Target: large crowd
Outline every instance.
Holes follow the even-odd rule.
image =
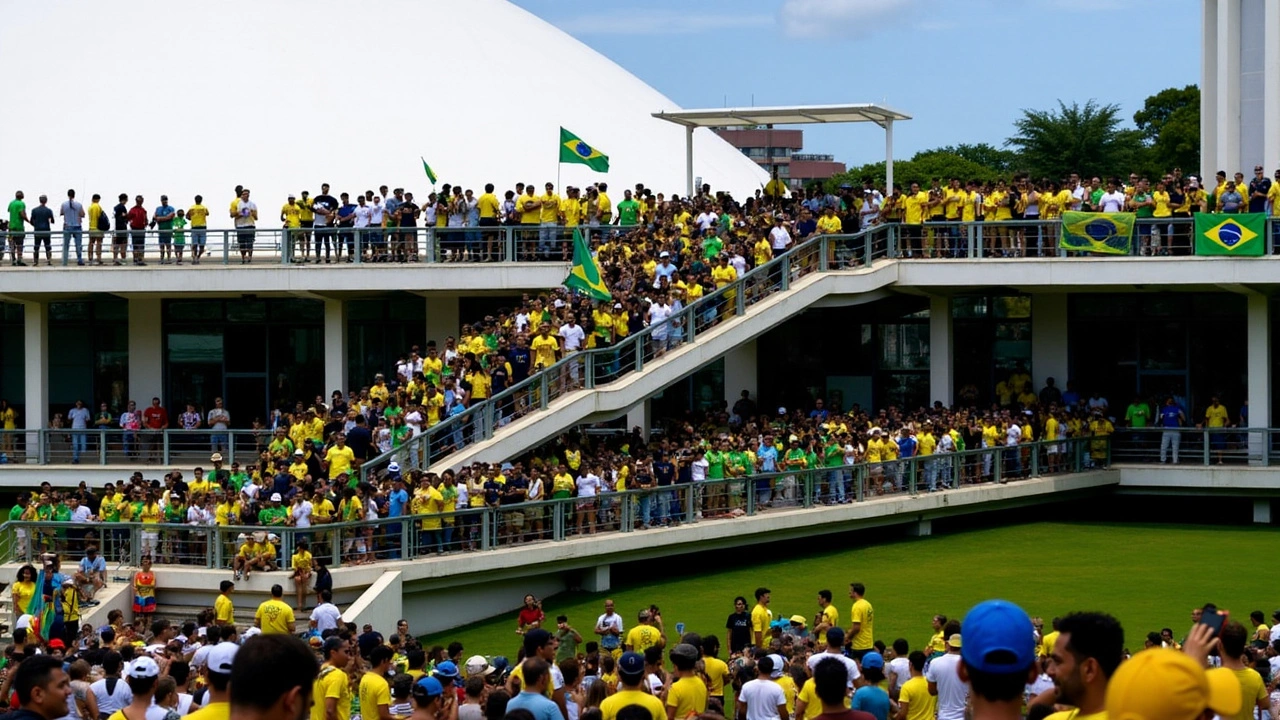
[[[247,626],[237,622],[234,580],[223,580],[213,605],[191,618],[161,618],[156,611],[157,578],[148,562],[133,576],[133,616],[112,610],[101,627],[79,622],[81,604],[107,584],[101,558],[90,552],[67,574],[54,554],[20,570],[11,590],[17,616],[0,664],[0,703],[15,712],[13,720],[220,720],[231,717],[282,720],[405,720],[891,720],[1040,719],[1233,720],[1280,717],[1280,613],[1252,612],[1246,622],[1211,604],[1193,608],[1190,629],[1179,639],[1170,627],[1146,634],[1142,648],[1129,648],[1119,621],[1103,612],[1072,612],[1045,622],[1006,600],[985,600],[958,619],[934,614],[919,644],[900,637],[888,642],[876,633],[876,609],[863,582],[849,583],[850,614],[843,619],[830,589],[817,590],[814,614],[774,615],[769,587],[756,588],[753,602],[739,595],[722,628],[668,627],[656,605],[623,615],[609,598],[591,626],[575,627],[563,613],[552,623],[541,601],[529,594],[516,617],[519,646],[468,652],[461,642],[424,647],[403,618],[387,634],[343,620],[328,588],[320,591],[304,622],[305,599],[291,606],[277,583]]]

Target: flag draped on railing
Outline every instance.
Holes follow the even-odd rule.
[[[1132,250],[1132,240],[1136,215],[1132,213],[1096,213],[1069,211],[1063,213],[1061,234],[1059,244],[1060,248],[1067,251],[1109,254],[1130,254]]]
[[[1266,218],[1265,213],[1253,213],[1224,215],[1199,213],[1195,217],[1195,255],[1260,256],[1264,254]]]

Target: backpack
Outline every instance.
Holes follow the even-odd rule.
[[[111,225],[110,220],[104,211],[101,211],[98,216],[96,224],[96,230],[100,232],[105,232],[110,230]]]

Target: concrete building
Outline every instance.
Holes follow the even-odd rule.
[[[1280,166],[1280,135],[1275,131],[1280,125],[1280,4],[1271,0],[1202,0],[1201,131],[1201,170],[1208,178],[1221,169],[1230,177],[1237,170],[1249,177],[1254,166],[1262,163],[1269,175]]]
[[[740,129],[716,128],[715,133],[738,149],[767,172],[777,169],[779,177],[787,181],[792,188],[799,188],[809,181],[826,179],[846,170],[845,164],[838,162],[830,155],[799,153],[803,148],[803,129],[775,129],[769,126],[764,128]]]

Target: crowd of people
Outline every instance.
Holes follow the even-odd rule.
[[[37,605],[62,602],[91,579],[92,566],[63,576],[56,556],[45,556],[29,596],[13,598],[27,602],[0,660],[0,700],[21,720],[154,720],[246,718],[281,720],[482,720],[1021,720],[1116,717],[1137,720],[1244,720],[1280,716],[1280,610],[1269,625],[1259,610],[1244,623],[1211,603],[1192,609],[1191,628],[1178,640],[1170,627],[1147,634],[1142,648],[1129,648],[1120,622],[1102,612],[1072,612],[1045,622],[1005,599],[981,602],[959,619],[934,614],[918,644],[901,636],[888,643],[876,633],[876,612],[864,583],[849,583],[850,614],[843,619],[829,588],[816,591],[817,612],[775,616],[769,587],[756,588],[753,602],[738,596],[722,628],[705,628],[667,627],[657,605],[638,609],[634,626],[608,598],[590,630],[575,628],[562,613],[551,623],[540,600],[528,595],[516,618],[519,647],[468,654],[462,643],[424,647],[404,618],[385,636],[372,626],[344,622],[327,589],[301,624],[277,583],[246,627],[236,622],[234,581],[222,581],[215,603],[192,618],[167,619],[136,609],[131,621],[115,610],[99,628],[67,617],[47,626]]]

